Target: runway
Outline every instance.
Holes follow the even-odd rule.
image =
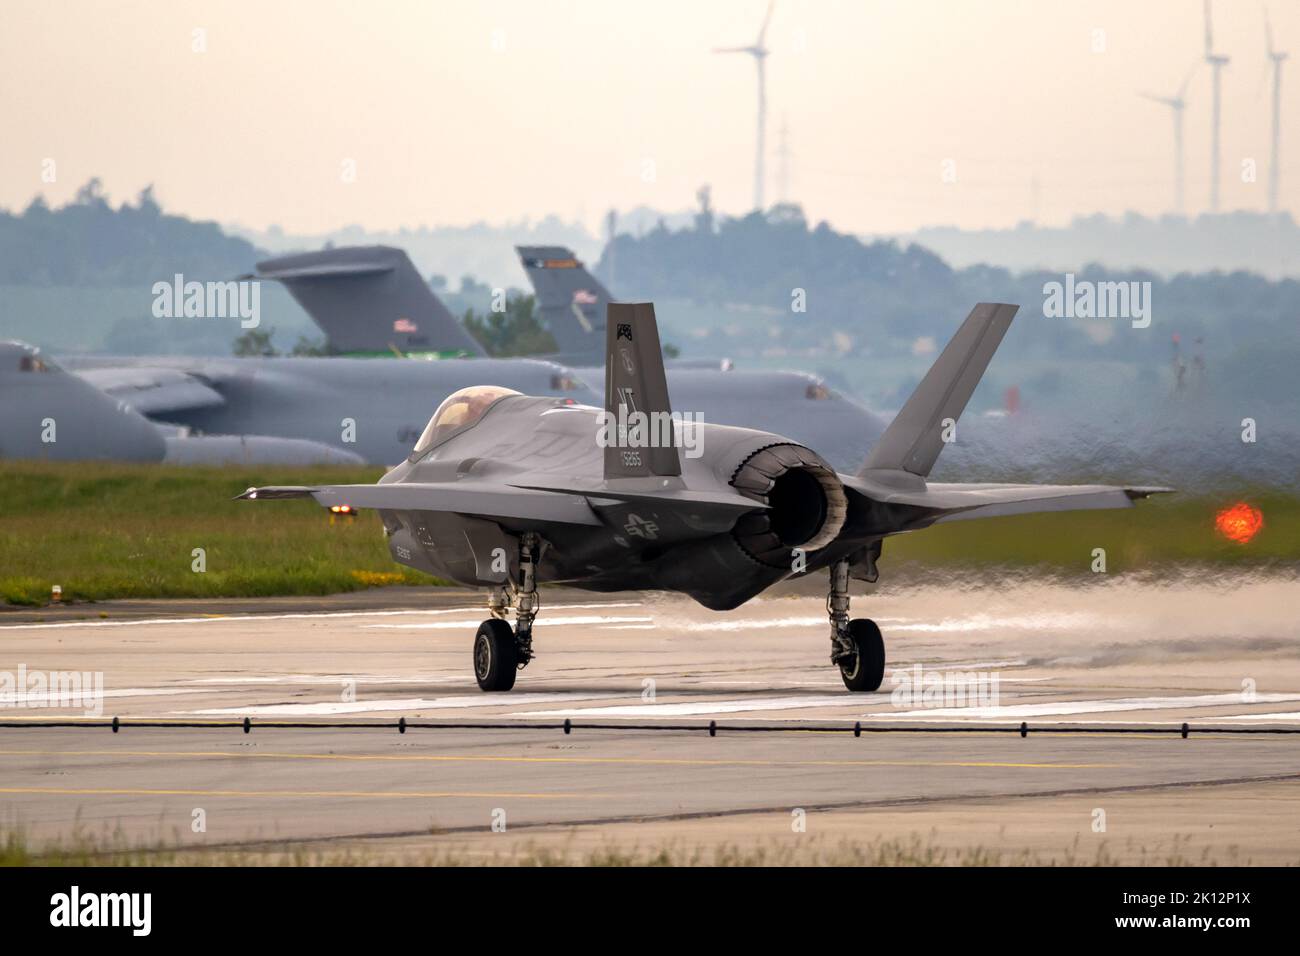
[[[1216,584],[1116,582],[1083,589],[1028,579],[992,590],[926,588],[855,598],[855,613],[879,621],[891,653],[885,686],[875,695],[850,695],[831,667],[823,601],[800,595],[769,598],[720,615],[675,598],[633,594],[598,600],[573,592],[549,592],[534,638],[539,655],[509,694],[483,695],[470,674],[470,639],[483,613],[451,594],[436,605],[205,616],[178,607],[89,619],[23,620],[0,627],[0,672],[103,672],[101,707],[47,707],[36,692],[0,694],[0,720],[32,723],[54,717],[118,716],[122,729],[0,727],[0,815],[35,841],[114,831],[132,843],[243,852],[293,845],[315,852],[507,858],[539,848],[580,855],[617,848],[783,847],[794,853],[911,840],[933,851],[1146,859],[1148,855],[1300,863],[1300,736],[1226,735],[1197,728],[1300,728],[1300,665],[1295,654],[1300,583],[1284,577],[1217,580]],[[398,722],[475,723],[483,728],[279,728],[275,722]],[[962,734],[827,732],[858,724],[865,728],[962,728]],[[239,722],[248,716],[252,727],[137,727],[130,721]],[[1076,732],[1100,726],[1140,731],[1125,737]],[[523,727],[570,719],[573,733]],[[999,733],[1022,722],[1061,733]],[[1156,733],[1184,722],[1194,727],[1190,739]]]

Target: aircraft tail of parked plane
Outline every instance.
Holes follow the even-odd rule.
[[[596,364],[602,361],[607,310],[614,297],[588,270],[570,249],[560,246],[518,246],[516,250],[537,298],[538,315],[557,342],[562,360],[572,364]]]
[[[332,351],[343,353],[433,352],[448,355],[482,356],[485,352],[434,293],[402,249],[384,246],[330,248],[314,252],[280,257],[259,262],[251,278],[279,280],[327,336]]]

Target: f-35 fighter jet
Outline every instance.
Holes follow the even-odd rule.
[[[828,569],[831,658],[850,691],[875,691],[884,679],[885,651],[880,629],[869,618],[850,619],[849,578],[875,582],[883,539],[941,522],[1030,512],[1123,507],[1162,489],[1095,485],[941,484],[925,480],[1018,308],[1010,304],[978,304],[854,475],[837,473],[817,452],[773,433],[699,422],[693,414],[672,414],[653,305],[610,303],[607,314],[604,409],[560,397],[531,397],[497,386],[470,387],[452,394],[437,409],[408,458],[373,485],[249,488],[241,499],[313,497],[320,505],[378,509],[394,560],[419,570],[490,590],[490,618],[479,627],[472,649],[477,684],[485,691],[507,691],[534,656],[532,628],[538,609],[538,582],[556,582],[593,591],[652,589],[684,593],[712,610],[731,610],[785,578]],[[505,619],[513,604],[514,627]]]

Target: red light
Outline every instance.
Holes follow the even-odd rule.
[[[1224,537],[1241,544],[1247,544],[1264,526],[1262,511],[1244,502],[1240,502],[1216,513],[1215,527]]]

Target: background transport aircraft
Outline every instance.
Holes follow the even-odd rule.
[[[512,389],[591,402],[598,397],[570,370],[544,360],[479,358],[476,371],[456,361],[383,361],[356,357],[216,358],[190,357],[68,356],[61,363],[110,398],[159,423],[203,433],[205,454],[232,453],[252,445],[264,462],[300,463],[304,448],[332,449],[322,460],[362,461],[386,466],[406,457],[430,409],[452,392],[485,377]],[[479,346],[425,284],[403,251],[386,247],[336,249],[263,261],[256,276],[281,280],[329,337],[332,350],[384,355],[407,354],[434,357],[484,355]],[[199,444],[187,444],[172,453],[202,461]]]
[[[63,362],[89,383],[153,419],[205,433],[229,435],[266,435],[318,442],[350,453],[371,464],[390,465],[406,457],[422,428],[430,407],[460,388],[486,380],[520,391],[592,404],[599,398],[568,370],[549,362],[528,359],[457,361],[383,360],[356,358],[170,358],[77,357]]]
[[[542,359],[477,359],[473,361],[388,361],[340,356],[325,358],[236,358],[76,356],[61,363],[110,398],[159,423],[202,433],[208,440],[176,447],[170,454],[190,460],[249,460],[300,463],[307,452],[317,460],[332,460],[327,447],[343,452],[342,459],[387,465],[406,457],[430,409],[456,389],[486,381],[532,395],[552,395],[594,405],[598,397],[575,371]],[[483,353],[420,277],[403,251],[386,247],[342,248],[263,261],[256,275],[282,281],[330,338],[331,348],[391,356],[417,347],[442,357]],[[880,419],[829,389],[815,377],[783,372],[741,372],[685,367],[669,372],[681,409],[703,416],[704,421],[769,429],[821,448],[835,465],[849,468],[884,428]],[[172,445],[184,437],[173,430]]]
[[[284,282],[299,303],[328,335],[332,348],[395,355],[410,341],[394,334],[394,326],[419,330],[422,347],[444,352],[467,333],[418,273],[404,252],[389,246],[335,248],[258,263],[256,276]],[[799,372],[722,370],[717,363],[668,362],[668,379],[679,410],[702,416],[704,421],[775,431],[819,448],[840,468],[857,465],[863,450],[884,430],[883,420],[831,389],[817,377]],[[602,381],[604,313],[611,297],[567,249],[560,247],[521,247],[525,269],[536,288],[541,315],[560,344],[560,354],[538,358],[588,363],[575,372],[588,384]],[[554,308],[559,298],[573,304],[573,313]],[[491,379],[494,383],[517,388],[509,379]],[[489,381],[481,370],[475,382]],[[564,260],[571,266],[546,265]],[[386,272],[371,267],[378,261]]]
[[[330,444],[253,434],[189,436],[183,429],[159,425],[145,418],[136,408],[113,398],[76,375],[70,374],[30,345],[14,342],[0,342],[0,459],[162,461],[181,464],[268,463],[301,464],[323,463],[360,464],[360,456]]]
[[[1016,305],[977,304],[855,474],[839,473],[817,452],[779,434],[715,424],[698,425],[688,441],[686,426],[657,428],[643,416],[667,422],[672,408],[652,304],[610,304],[607,315],[605,399],[603,409],[487,386],[470,387],[448,397],[433,415],[408,458],[373,485],[277,486],[247,489],[243,500],[311,497],[321,504],[378,509],[395,561],[469,585],[491,587],[490,614],[474,636],[473,661],[477,683],[485,691],[509,690],[532,657],[538,582],[558,582],[595,591],[654,589],[684,593],[712,610],[731,610],[785,578],[827,568],[831,658],[850,691],[876,691],[884,678],[885,650],[879,627],[869,619],[849,619],[849,577],[875,582],[884,538],[947,521],[1046,511],[1131,507],[1134,500],[1168,489],[1098,485],[946,484],[926,481],[944,447],[948,422],[958,420],[1017,311]],[[511,603],[516,611],[513,630],[504,617]]]

